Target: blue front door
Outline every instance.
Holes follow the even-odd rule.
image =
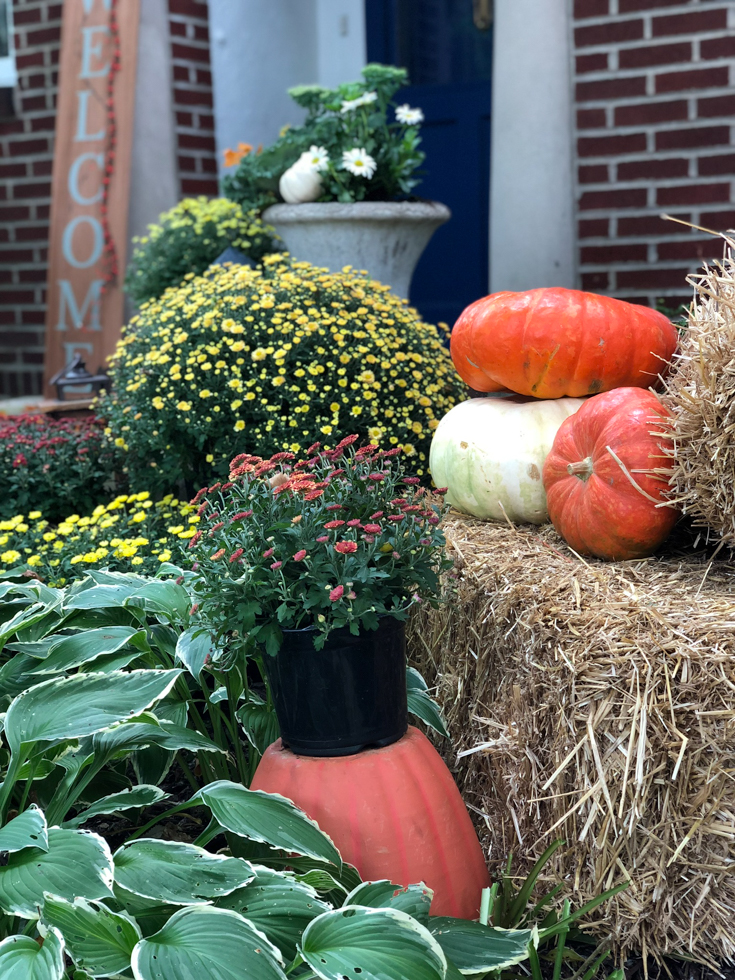
[[[398,99],[423,110],[422,147],[426,153],[422,183],[416,189],[417,196],[442,202],[452,210],[452,219],[435,233],[414,274],[410,299],[427,321],[453,324],[465,306],[488,292],[488,264],[492,32],[489,0],[369,0],[365,0],[368,52],[368,60],[399,65],[408,69],[411,86],[400,91]]]

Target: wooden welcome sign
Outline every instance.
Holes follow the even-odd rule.
[[[64,0],[53,175],[47,302],[45,364],[46,382],[79,352],[92,373],[103,364],[114,349],[123,321],[123,295],[120,283],[125,264],[140,0]]]

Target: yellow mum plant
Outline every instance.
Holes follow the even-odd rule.
[[[273,228],[263,223],[253,211],[246,211],[237,203],[224,198],[188,197],[160,216],[158,224],[148,226],[148,235],[133,239],[134,249],[126,274],[125,289],[138,304],[158,297],[170,286],[179,284],[188,273],[201,273],[229,246],[235,247],[257,263],[263,256],[276,250],[278,238]]]
[[[228,460],[241,451],[268,457],[278,451],[302,452],[315,441],[334,446],[345,433],[353,432],[385,449],[400,446],[419,475],[426,473],[431,435],[439,420],[463,395],[463,386],[454,369],[446,346],[447,330],[424,323],[413,309],[382,285],[349,268],[334,274],[276,253],[265,258],[260,269],[238,266],[215,267],[200,277],[189,276],[179,289],[170,289],[156,302],[148,303],[124,331],[111,365],[115,391],[101,400],[98,411],[107,418],[110,438],[125,452],[131,486],[162,494],[179,486],[182,478],[192,491],[226,473]]]

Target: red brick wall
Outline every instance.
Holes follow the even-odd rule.
[[[0,397],[34,394],[41,392],[44,336],[48,230],[56,94],[62,3],[49,0],[13,0],[13,10],[19,84],[15,94],[16,117],[0,119]]]
[[[216,153],[215,149],[212,80],[210,64],[208,16],[207,0],[168,0],[169,5],[173,75],[173,88],[181,195],[216,195],[218,191]]]
[[[691,298],[684,278],[706,257],[722,255],[722,243],[698,231],[660,219],[663,212],[719,232],[735,225],[735,3],[723,0],[574,0],[577,203],[581,287],[654,305],[659,297],[672,307]]]

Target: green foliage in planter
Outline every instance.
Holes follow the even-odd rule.
[[[262,209],[281,200],[278,189],[280,176],[313,146],[321,150],[324,162],[319,165],[323,192],[319,200],[349,202],[365,200],[392,200],[409,195],[419,181],[415,174],[426,156],[420,148],[418,125],[424,114],[405,106],[395,109],[394,96],[407,81],[406,69],[372,63],[363,69],[361,80],[341,85],[334,91],[314,85],[291,88],[289,94],[299,106],[307,111],[307,118],[301,126],[285,128],[273,145],[253,153],[248,145],[239,153],[227,150],[226,163],[239,161],[236,172],[225,176],[223,183],[226,196],[248,209]],[[345,162],[343,154],[357,149],[374,161],[374,173],[355,174]]]
[[[282,449],[298,453],[319,439],[332,446],[348,431],[387,448],[401,446],[419,474],[425,473],[431,436],[439,420],[465,393],[445,346],[448,331],[423,323],[416,313],[386,287],[350,270],[334,273],[275,255],[265,257],[262,268],[218,267],[165,293],[160,301],[148,304],[125,330],[112,362],[114,393],[99,400],[116,446],[126,452],[126,468],[132,487],[162,494],[176,489],[183,477],[192,491],[224,475],[229,460],[241,451],[266,457]]]
[[[178,285],[188,274],[199,275],[230,245],[245,253],[256,262],[277,249],[277,236],[271,227],[262,223],[255,213],[244,211],[240,205],[224,198],[187,198],[160,216],[158,224],[149,226],[147,236],[133,239],[134,249],[126,274],[125,289],[138,305],[158,297],[169,287]]]
[[[102,422],[95,418],[65,419],[55,420],[47,416],[21,415],[0,418],[0,521],[28,511],[40,511],[46,520],[55,521],[76,509],[91,509],[102,500],[109,499],[117,453],[105,441]]]

